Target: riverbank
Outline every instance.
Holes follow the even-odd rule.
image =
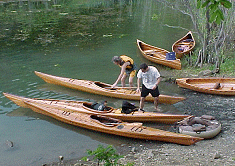
[[[235,165],[235,117],[235,101],[234,97],[228,97],[204,94],[191,91],[186,89],[182,89],[187,99],[180,104],[175,104],[175,107],[180,110],[184,110],[188,114],[199,116],[206,114],[215,116],[222,124],[222,132],[214,138],[201,141],[191,146],[185,146],[168,143],[161,143],[153,141],[148,141],[134,140],[130,143],[116,147],[118,154],[125,156],[119,161],[123,164],[132,163],[136,166],[170,165],[206,165],[210,166],[215,165],[224,165],[229,166]],[[172,72],[167,71],[161,72],[164,79],[169,82],[174,82],[174,78],[185,77],[194,77],[199,76],[187,71],[177,71],[173,70]],[[96,163],[80,161],[80,159],[71,160],[67,161],[66,158],[63,162],[46,164],[52,166],[66,166],[97,165]],[[216,76],[222,76],[225,74],[217,75]],[[210,73],[208,71],[203,73]],[[233,75],[227,75],[228,77]]]

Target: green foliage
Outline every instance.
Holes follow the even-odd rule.
[[[87,157],[92,156],[94,156],[94,160],[98,159],[98,166],[100,162],[105,162],[104,166],[114,166],[119,164],[117,163],[120,158],[122,158],[124,157],[116,153],[116,151],[113,147],[112,145],[108,145],[105,149],[102,145],[99,145],[97,149],[93,151],[91,150],[87,150],[87,152],[88,156],[83,157],[82,160],[87,161]],[[129,163],[128,165],[130,165]]]
[[[226,57],[223,59],[223,63],[221,63],[220,68],[221,73],[232,74],[232,75],[235,74],[235,68],[234,70],[235,63],[235,59],[234,55],[230,57]]]
[[[197,6],[198,10],[200,8],[204,8],[206,7],[209,11],[210,17],[209,21],[210,23],[214,22],[218,24],[220,24],[223,19],[224,21],[224,15],[221,9],[220,8],[222,5],[225,8],[230,8],[232,7],[232,3],[227,0],[197,0]]]

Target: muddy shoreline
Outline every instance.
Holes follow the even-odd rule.
[[[124,155],[124,158],[120,159],[120,163],[125,164],[130,163],[134,163],[135,166],[171,165],[206,165],[210,166],[215,165],[224,165],[229,166],[235,165],[235,103],[235,97],[228,97],[211,95],[194,92],[186,89],[181,89],[188,99],[182,102],[184,103],[174,106],[180,110],[187,110],[186,113],[197,116],[205,115],[212,115],[216,117],[222,124],[222,129],[219,135],[211,139],[204,140],[199,142],[194,145],[188,146],[184,146],[175,144],[167,143],[156,143],[156,141],[148,141],[136,140],[128,144],[124,144],[118,147],[116,147],[117,151],[120,155]],[[49,163],[44,165],[57,166],[90,165],[98,165],[90,161],[86,162],[80,160],[80,159],[68,160],[64,160],[60,162],[54,163]],[[178,73],[173,77],[167,73],[162,74],[166,82],[167,81],[174,82],[174,79],[181,75],[183,73]],[[190,77],[190,74],[187,75]]]

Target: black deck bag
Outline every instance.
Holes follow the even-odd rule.
[[[124,100],[122,104],[122,111],[120,112],[127,114],[129,114],[138,110],[138,108],[132,104],[128,102],[125,100]]]

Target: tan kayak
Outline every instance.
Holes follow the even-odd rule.
[[[176,83],[181,87],[204,93],[220,95],[231,95],[229,96],[235,95],[235,78],[221,78],[212,77],[208,78],[184,78],[176,79]]]
[[[41,78],[47,83],[59,85],[86,92],[110,97],[119,98],[129,100],[140,100],[140,93],[137,93],[135,90],[131,89],[123,88],[119,87],[114,89],[110,89],[112,85],[104,83],[97,81],[80,80],[76,79],[61,77],[51,75],[35,71],[35,74]],[[159,98],[159,103],[173,104],[181,101],[186,99],[184,97],[180,97],[165,95],[160,95]],[[154,98],[150,95],[146,97],[146,101],[153,101]]]
[[[121,136],[140,139],[151,140],[161,141],[168,142],[185,145],[191,145],[203,139],[202,138],[170,132],[148,127],[143,126],[142,123],[132,123],[124,122],[120,120],[100,115],[93,115],[82,113],[66,111],[62,109],[54,108],[47,105],[49,104],[44,104],[34,103],[29,101],[25,101],[25,105],[30,108],[34,111],[38,113],[46,115],[54,118],[65,123],[66,123],[88,129],[105,133]]]
[[[44,104],[53,107],[62,109],[71,112],[77,112],[91,114],[101,115],[119,119],[127,121],[144,122],[156,122],[161,123],[172,124],[181,120],[187,117],[189,117],[189,115],[184,115],[168,114],[160,113],[148,112],[136,111],[132,113],[128,114],[122,113],[121,111],[121,107],[120,109],[116,109],[108,106],[106,110],[102,111],[96,110],[91,108],[92,103],[88,102],[80,101],[65,100],[45,99],[28,98],[10,94],[6,93],[3,93],[6,97],[14,102],[18,105],[22,107],[26,107],[27,109],[28,105],[24,103],[26,102],[24,101],[28,101],[35,104],[39,103],[40,104]]]
[[[195,40],[193,36],[191,31],[190,30],[187,34],[180,39],[175,42],[172,46],[172,51],[175,52],[176,52],[176,57],[178,58],[182,58],[184,54],[188,54],[191,50],[192,51],[195,46]]]
[[[171,68],[172,68],[176,69],[181,70],[181,63],[180,59],[172,60],[167,60],[166,58],[166,54],[170,52],[169,51],[147,44],[137,39],[137,45],[142,55],[147,59],[155,63],[167,66]]]

